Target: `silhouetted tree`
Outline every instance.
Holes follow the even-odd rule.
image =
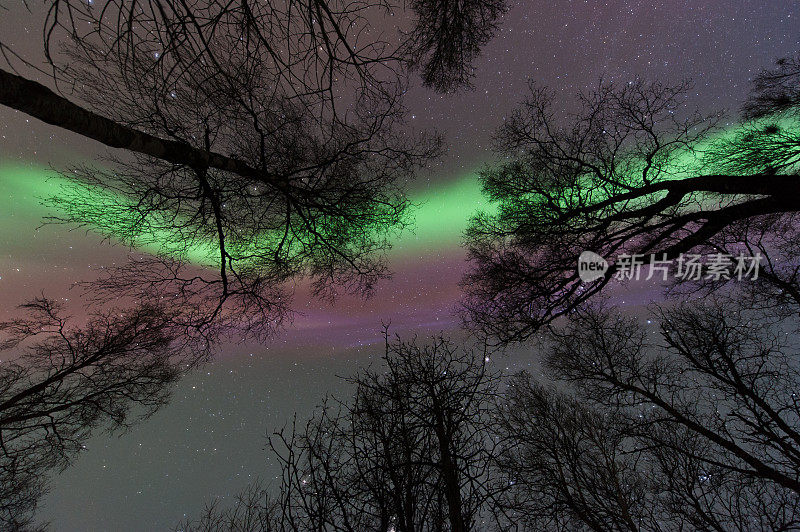
[[[753,119],[768,117],[781,112],[789,112],[795,114],[800,107],[800,90],[797,86],[797,81],[800,77],[800,57],[796,56],[782,57],[776,61],[776,68],[762,71],[753,81],[753,90],[750,97],[742,108],[742,113],[746,118]]]
[[[748,133],[716,141],[709,137],[718,119],[697,114],[681,119],[688,85],[670,87],[638,81],[621,86],[606,85],[581,99],[582,107],[568,123],[561,122],[552,108],[549,92],[533,87],[526,103],[507,120],[496,136],[497,151],[510,160],[481,173],[485,192],[499,207],[496,214],[479,214],[466,232],[472,268],[463,281],[466,293],[466,321],[481,332],[504,343],[524,339],[558,316],[571,311],[601,291],[619,271],[619,257],[636,254],[674,261],[681,253],[724,252],[734,254],[769,247],[765,231],[773,224],[791,226],[799,204],[794,154],[800,142],[775,123],[781,118],[771,114],[769,122],[747,125]],[[577,271],[577,258],[585,250],[593,251],[611,262],[606,274],[593,282],[581,283]],[[769,263],[760,276],[759,286],[786,299],[787,272],[773,271]],[[758,145],[763,164],[744,163]],[[782,246],[776,244],[772,256],[789,251],[788,237]],[[797,292],[791,293],[795,306],[799,301]]]
[[[489,468],[493,445],[488,431],[497,379],[486,372],[484,353],[459,349],[446,339],[436,337],[431,344],[420,346],[415,342],[387,344],[385,372],[363,371],[353,379],[356,389],[352,402],[333,407],[330,403],[301,431],[277,435],[282,448],[273,447],[285,464],[281,489],[285,517],[298,529],[329,530],[470,530],[487,518],[486,503],[492,492]]]
[[[619,416],[620,409],[608,408],[603,410],[592,408],[573,396],[539,383],[528,373],[520,373],[509,379],[504,401],[498,410],[498,440],[502,442],[496,464],[498,475],[509,485],[498,505],[510,525],[522,530],[601,530],[678,529],[674,520],[667,519],[643,469],[647,461],[631,457],[627,426]]]
[[[162,308],[144,305],[92,315],[84,326],[73,325],[59,304],[41,297],[22,306],[28,315],[0,324],[0,349],[7,357],[0,367],[0,521],[4,530],[25,524],[45,490],[50,472],[66,466],[83,447],[85,440],[98,429],[113,430],[123,429],[153,413],[168,400],[172,384],[185,371],[204,356],[205,345],[185,338],[172,328],[169,313]]]
[[[664,530],[689,529],[740,530],[788,530],[800,527],[800,421],[796,390],[798,385],[797,344],[787,332],[797,320],[765,317],[761,309],[728,300],[655,309],[651,326],[613,311],[594,308],[576,312],[565,327],[552,329],[544,355],[549,375],[564,385],[561,391],[538,384],[528,375],[519,375],[512,381],[504,407],[500,411],[502,441],[508,442],[499,459],[500,468],[515,481],[504,504],[529,523],[559,528],[605,530]]]
[[[717,118],[695,114],[680,120],[687,88],[635,82],[619,87],[607,85],[581,100],[582,108],[566,125],[557,119],[548,92],[533,87],[530,97],[497,134],[498,149],[510,162],[483,171],[484,190],[499,206],[497,213],[477,215],[466,234],[473,268],[465,278],[467,323],[502,344],[537,336],[544,340],[545,376],[556,384],[542,385],[525,373],[512,379],[499,413],[498,434],[502,447],[496,464],[509,484],[498,507],[527,527],[605,530],[773,530],[797,529],[799,504],[798,433],[796,345],[793,341],[800,301],[797,262],[797,156],[800,140],[792,126],[797,108],[791,92],[799,74],[794,60],[783,60],[776,71],[762,73],[743,112],[746,122],[738,130],[714,135]],[[651,255],[672,262],[685,252],[762,256],[758,278],[737,281],[730,263],[722,276],[710,276],[706,265],[697,279],[671,281],[667,289],[695,302],[655,306],[650,326],[590,303],[620,270],[622,255]],[[594,251],[611,262],[607,273],[596,281],[581,283],[575,266],[583,250]],[[552,321],[566,315],[566,325]]]
[[[324,53],[330,25],[349,34],[366,23],[360,6],[346,4],[334,13],[323,12],[320,2],[307,6],[311,21],[288,6],[286,13],[271,6],[212,2],[189,10],[178,5],[167,11],[149,11],[125,20],[125,44],[120,44],[118,27],[95,19],[92,33],[73,40],[67,51],[69,60],[59,73],[75,85],[80,98],[115,123],[190,147],[210,160],[217,152],[244,165],[244,169],[219,169],[203,163],[166,161],[149,155],[117,163],[111,172],[82,167],[69,172],[81,185],[55,199],[68,223],[98,225],[101,231],[130,245],[161,244],[161,261],[132,262],[122,270],[111,271],[103,288],[113,298],[131,288],[124,280],[139,279],[153,298],[171,297],[174,303],[192,307],[191,324],[203,328],[235,326],[237,333],[272,331],[285,314],[289,294],[280,289],[283,283],[299,276],[310,276],[321,294],[337,284],[364,292],[387,273],[380,253],[389,246],[389,237],[404,224],[407,202],[399,184],[437,149],[437,143],[399,133],[402,117],[400,80],[383,58],[368,51],[380,48],[381,36],[351,43],[357,49],[348,52],[340,38]],[[186,272],[187,254],[194,248],[207,251],[205,264],[217,270]],[[109,193],[111,199],[96,205],[86,205],[86,186]],[[188,17],[217,22],[199,28]],[[86,18],[97,12],[87,8]]]
[[[210,505],[199,519],[180,524],[180,530],[246,530],[245,521],[258,523],[249,530],[377,530],[381,531],[468,530],[485,527],[494,522],[489,503],[499,489],[490,474],[494,443],[491,427],[497,376],[487,372],[484,352],[457,348],[445,338],[434,338],[430,344],[397,341],[386,345],[385,370],[363,370],[349,381],[355,388],[352,399],[342,402],[328,398],[309,422],[276,432],[270,444],[282,467],[281,483],[271,489],[251,488],[230,509]]]
[[[408,36],[406,47],[412,62],[412,67],[419,70],[425,84],[441,92],[449,92],[468,85],[473,75],[473,62],[480,53],[482,47],[492,38],[497,28],[497,20],[507,7],[506,0],[414,0],[408,4],[415,17],[415,26]]]
[[[44,47],[58,89],[72,89],[71,100],[20,74],[0,69],[0,104],[129,153],[112,161],[108,170],[85,166],[63,172],[75,185],[49,200],[62,211],[57,221],[90,226],[127,245],[146,248],[154,254],[111,269],[86,287],[97,303],[136,301],[131,309],[102,314],[85,329],[68,329],[57,308],[44,299],[29,306],[40,314],[4,325],[5,330],[19,336],[8,347],[37,335],[50,336],[25,356],[4,367],[0,427],[4,448],[3,505],[7,522],[28,513],[40,495],[45,471],[64,466],[92,429],[104,424],[124,426],[130,408],[138,404],[149,414],[167,399],[164,385],[177,378],[175,339],[186,338],[201,349],[180,348],[189,366],[201,361],[210,345],[223,332],[262,337],[275,329],[288,313],[289,280],[310,276],[318,294],[331,295],[334,285],[365,293],[387,272],[382,255],[395,231],[403,227],[408,204],[401,186],[414,170],[439,151],[438,139],[409,134],[404,128],[402,101],[409,66],[423,70],[426,84],[449,90],[467,82],[470,62],[488,39],[504,6],[497,0],[488,8],[437,1],[449,14],[431,30],[430,5],[420,1],[411,6],[422,14],[407,34],[387,22],[399,6],[381,0],[373,3],[292,0],[286,3],[152,0],[93,2],[54,0],[45,2]],[[0,51],[10,67],[38,68],[0,39]]]
[[[174,528],[176,532],[259,532],[293,530],[288,526],[281,527],[279,522],[280,510],[276,498],[260,483],[256,482],[235,496],[233,504],[227,507],[219,504],[219,500],[207,504],[200,516],[195,519],[186,519]]]
[[[75,104],[40,84],[10,72],[0,71],[0,103],[135,155],[114,161],[110,171],[90,167],[72,168],[64,174],[77,183],[74,189],[52,199],[64,213],[58,220],[92,227],[131,246],[151,245],[159,251],[159,258],[132,262],[90,287],[95,297],[130,295],[157,301],[167,297],[192,311],[181,314],[181,324],[201,330],[210,339],[229,328],[263,337],[282,322],[288,311],[289,292],[282,284],[299,276],[311,276],[317,293],[331,295],[333,285],[365,293],[387,272],[382,256],[394,232],[404,227],[407,204],[401,185],[416,168],[438,152],[438,140],[408,134],[403,125],[402,99],[409,65],[421,68],[427,83],[445,90],[467,83],[470,63],[491,35],[505,3],[415,2],[408,8],[418,15],[409,31],[392,19],[399,6],[380,0],[373,3],[293,0],[282,5],[247,1],[188,4],[171,0],[110,1],[101,5],[67,0],[45,2],[44,48],[59,87],[69,87],[81,103]],[[7,62],[22,61],[7,44],[2,46]],[[446,9],[446,16],[429,16],[438,8]],[[199,263],[212,269],[193,269]]]

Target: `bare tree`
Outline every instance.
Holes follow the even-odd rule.
[[[397,133],[402,120],[399,80],[380,57],[376,65],[340,59],[335,54],[341,43],[321,59],[327,23],[353,31],[352,25],[363,24],[359,7],[350,5],[315,22],[296,17],[294,11],[244,5],[234,10],[214,2],[205,7],[149,13],[126,21],[125,45],[120,45],[118,28],[96,18],[93,33],[74,40],[67,50],[69,61],[59,74],[75,84],[82,100],[115,122],[159,138],[167,138],[208,155],[223,152],[252,171],[227,171],[194,164],[177,164],[150,156],[117,163],[112,173],[90,168],[72,169],[70,175],[81,183],[75,192],[55,199],[69,223],[100,225],[100,230],[133,246],[148,240],[165,241],[161,263],[129,264],[123,272],[113,271],[104,287],[114,297],[129,290],[128,279],[145,279],[154,299],[169,295],[177,303],[197,309],[191,318],[199,328],[227,327],[230,318],[238,331],[271,332],[285,314],[288,294],[279,289],[284,282],[299,276],[310,276],[320,294],[339,284],[364,292],[387,273],[380,253],[389,246],[389,237],[405,223],[406,200],[400,186],[414,168],[437,150],[437,143]],[[194,247],[210,251],[203,266],[215,266],[216,272],[186,273],[187,252]],[[119,201],[99,206],[85,205],[85,186],[108,192]],[[218,22],[205,28],[186,21],[187,16]],[[380,48],[379,39],[359,44],[358,50]],[[383,68],[389,80],[378,79]]]
[[[45,2],[44,47],[58,91],[71,91],[70,99],[17,73],[0,70],[0,104],[130,153],[106,162],[107,169],[85,166],[64,171],[75,185],[50,201],[63,212],[57,221],[89,226],[129,246],[144,246],[154,254],[110,270],[86,288],[101,306],[111,301],[135,301],[131,309],[98,315],[86,329],[70,328],[52,303],[42,299],[28,306],[39,314],[3,325],[13,336],[6,347],[48,336],[15,362],[4,366],[0,427],[4,448],[3,505],[8,523],[32,509],[44,485],[44,472],[66,465],[90,431],[102,425],[124,426],[134,405],[143,406],[145,416],[167,401],[166,385],[178,376],[177,355],[186,355],[186,368],[202,361],[212,342],[225,332],[263,337],[279,326],[289,312],[290,291],[284,287],[299,276],[310,277],[318,294],[332,295],[334,285],[365,293],[387,273],[382,255],[395,231],[403,228],[408,204],[401,187],[414,170],[439,151],[438,139],[409,134],[403,123],[402,97],[411,63],[425,71],[427,83],[449,89],[467,81],[467,67],[436,52],[436,66],[427,66],[426,54],[446,38],[449,54],[470,62],[492,31],[503,6],[496,1],[492,10],[448,8],[458,26],[441,25],[420,40],[414,38],[430,20],[420,16],[415,29],[398,41],[385,23],[398,6],[388,3],[293,1],[281,3],[240,1],[195,3],[167,0],[113,1],[102,3],[53,0]],[[2,41],[0,50],[9,65],[36,68]]]
[[[796,113],[800,105],[800,92],[797,87],[796,82],[800,76],[800,57],[794,56],[780,58],[776,62],[776,69],[762,71],[754,80],[752,94],[743,107],[742,112],[746,118],[755,119],[769,117],[781,112]]]
[[[356,413],[362,406],[367,415],[362,431],[367,431],[370,423],[390,412],[389,421],[395,418],[400,428],[400,437],[406,440],[405,429],[424,443],[408,450],[418,461],[430,463],[428,478],[436,488],[427,498],[436,497],[444,507],[437,510],[449,525],[450,530],[470,530],[479,523],[485,503],[491,492],[488,470],[493,442],[488,431],[491,421],[492,400],[497,377],[487,372],[485,352],[460,348],[443,338],[434,338],[430,344],[419,346],[415,342],[388,344],[385,359],[389,370],[384,374],[365,372],[357,378]],[[436,527],[438,519],[422,521]]]
[[[473,62],[480,53],[482,47],[492,38],[497,28],[497,20],[507,8],[506,0],[415,0],[410,3],[410,8],[415,17],[415,28],[409,33],[406,47],[413,67],[419,70],[426,85],[440,92],[449,92],[468,85],[473,75]]]
[[[497,134],[498,147],[511,161],[483,173],[485,191],[500,205],[497,214],[477,215],[467,235],[473,269],[465,278],[467,322],[503,344],[536,336],[543,338],[547,375],[556,385],[544,386],[525,374],[512,379],[498,425],[502,449],[496,464],[510,485],[499,507],[529,526],[595,530],[785,530],[798,528],[798,429],[796,344],[793,339],[800,303],[798,279],[796,154],[800,141],[788,125],[797,109],[790,91],[799,74],[787,59],[775,71],[762,74],[743,112],[747,122],[736,130],[713,137],[717,117],[694,114],[681,119],[687,85],[674,88],[636,82],[621,87],[605,86],[582,100],[582,108],[566,125],[557,120],[547,92],[534,88],[528,101]],[[671,283],[669,293],[694,294],[695,302],[656,306],[648,324],[587,303],[609,284],[621,267],[620,256],[637,254],[669,260],[689,251],[696,253],[746,254],[763,258],[758,278],[735,281],[730,264],[724,275]],[[611,261],[607,274],[593,282],[580,283],[576,258],[586,249]],[[565,315],[566,325],[553,321]]]
[[[90,288],[95,297],[137,295],[157,302],[166,297],[192,311],[181,314],[181,324],[202,331],[210,340],[231,327],[264,338],[287,317],[290,293],[281,287],[299,276],[310,276],[318,293],[331,296],[334,285],[365,293],[387,273],[382,255],[394,233],[405,226],[408,203],[401,184],[439,150],[438,139],[409,134],[403,123],[402,96],[411,64],[423,70],[428,84],[449,89],[467,82],[470,63],[494,31],[496,19],[504,11],[504,3],[417,2],[409,7],[419,15],[410,31],[392,21],[399,6],[380,0],[372,3],[304,0],[281,3],[239,1],[192,4],[170,0],[94,3],[54,0],[45,3],[44,48],[58,86],[70,90],[77,104],[32,81],[10,72],[1,72],[0,103],[111,146],[128,150],[134,158],[114,159],[109,171],[87,166],[65,171],[76,187],[52,200],[63,212],[60,221],[91,226],[128,245],[158,247],[158,259],[132,262]],[[7,45],[1,45],[7,61],[14,64],[23,60]],[[433,8],[447,10],[445,18],[429,16]]]
[[[661,511],[658,497],[641,468],[646,462],[631,457],[627,425],[619,415],[621,410],[593,408],[574,396],[541,384],[525,371],[509,378],[505,398],[498,410],[498,438],[502,443],[496,464],[499,474],[509,485],[498,504],[509,523],[522,529],[551,530],[672,530],[681,528]]]
[[[685,252],[721,251],[734,252],[774,246],[773,255],[789,251],[788,240],[781,246],[768,240],[770,224],[790,225],[798,207],[794,155],[800,140],[789,136],[776,122],[780,117],[771,115],[768,123],[751,123],[739,137],[713,142],[709,135],[716,130],[717,117],[683,113],[688,85],[670,87],[638,81],[623,86],[603,85],[599,90],[581,99],[582,107],[568,123],[561,122],[552,108],[550,94],[534,86],[526,103],[507,121],[497,134],[497,150],[511,161],[482,172],[485,193],[500,206],[496,215],[479,214],[466,233],[472,269],[464,280],[467,321],[485,335],[495,337],[502,343],[524,339],[558,316],[575,309],[601,291],[619,271],[621,255],[638,255],[672,261]],[[611,264],[605,275],[590,283],[581,283],[577,271],[577,258],[586,249],[605,257]],[[780,292],[798,302],[797,292],[786,295],[792,273],[775,271],[768,267],[760,279],[771,295]],[[763,158],[761,164],[753,164],[754,150]]]
[[[83,23],[101,21],[113,27],[118,36],[116,45],[123,47],[135,46],[136,24],[143,24],[152,27],[160,18],[174,17],[175,25],[163,27],[165,32],[176,32],[175,27],[190,26],[199,32],[216,30],[230,13],[241,13],[250,24],[266,16],[278,17],[292,13],[295,37],[308,37],[312,44],[322,48],[313,53],[324,74],[338,68],[337,64],[347,63],[367,69],[384,62],[393,62],[401,66],[421,69],[425,84],[439,90],[453,90],[469,83],[471,63],[496,30],[498,17],[508,8],[503,0],[472,2],[444,0],[418,0],[408,5],[382,0],[357,5],[327,0],[300,0],[264,5],[246,0],[231,2],[212,2],[205,6],[191,6],[175,0],[136,0],[126,3],[116,0],[95,7],[92,3],[72,0],[44,0],[46,14],[43,29],[44,53],[52,63],[55,55],[53,43],[61,30],[71,33],[84,33]],[[292,63],[286,60],[280,45],[298,45],[291,42],[278,43],[268,40],[272,33],[256,33],[252,36],[260,41],[287,72]],[[393,31],[396,35],[362,45],[362,32],[375,30],[363,26],[353,29],[353,20],[358,22],[369,21],[372,26]],[[33,66],[10,45],[0,41],[0,51],[8,63],[19,62]],[[395,18],[390,22],[374,18],[376,13]],[[204,16],[203,7],[210,9],[213,16]],[[32,4],[25,0],[22,5],[28,9]],[[406,15],[408,20],[397,20],[399,15]],[[342,15],[350,17],[343,22]]]
[[[178,528],[190,530],[242,530],[242,516],[258,516],[256,530],[379,530],[383,531],[448,530],[467,530],[484,527],[493,522],[488,503],[497,491],[489,467],[495,442],[490,431],[497,378],[486,371],[484,352],[459,349],[441,337],[421,347],[414,342],[386,343],[385,371],[364,370],[349,381],[356,387],[351,401],[341,402],[329,398],[306,424],[277,432],[270,443],[282,466],[282,479],[274,491],[258,489],[259,497],[248,496],[229,509],[211,507],[199,520],[185,523]]]
[[[200,516],[195,519],[186,519],[174,528],[177,532],[261,532],[286,530],[286,526],[282,529],[278,520],[279,510],[276,499],[271,495],[269,489],[257,482],[249,486],[235,497],[232,505],[226,507],[220,504],[219,499],[207,504]]]
[[[67,466],[89,436],[98,429],[119,430],[149,416],[168,401],[172,383],[193,364],[202,359],[207,346],[189,341],[171,326],[171,318],[165,309],[146,305],[94,314],[83,327],[73,324],[56,302],[41,298],[22,306],[29,316],[0,323],[0,331],[4,337],[0,347],[9,359],[4,360],[0,372],[0,522],[5,527],[23,526],[45,490],[50,472]]]
[[[531,522],[570,528],[629,530],[711,529],[718,530],[790,530],[800,526],[799,412],[795,392],[798,386],[797,345],[787,333],[792,320],[766,318],[761,310],[728,300],[710,304],[688,304],[653,309],[651,330],[638,319],[626,317],[614,311],[593,308],[576,312],[565,327],[552,329],[545,353],[549,375],[565,386],[564,391],[544,388],[526,375],[516,376],[501,414],[501,433],[508,444],[500,454],[499,467],[517,481],[504,504]]]

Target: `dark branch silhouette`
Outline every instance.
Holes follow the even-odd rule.
[[[0,104],[10,107],[45,122],[79,134],[113,148],[120,148],[175,164],[192,167],[217,169],[255,177],[259,175],[259,171],[254,168],[250,168],[243,162],[224,155],[210,153],[171,139],[163,139],[118,123],[80,107],[41,84],[0,69]],[[281,183],[277,182],[273,185],[279,187]]]
[[[743,115],[747,118],[753,119],[764,118],[782,112],[796,112],[800,103],[800,90],[797,86],[797,82],[800,77],[800,56],[780,58],[776,63],[776,68],[772,70],[766,70],[760,73],[754,80],[753,90],[749,98],[742,108]]]
[[[234,503],[227,507],[220,505],[218,500],[207,504],[198,518],[184,520],[175,527],[175,532],[263,532],[293,530],[290,526],[281,527],[280,516],[280,508],[276,499],[260,482],[256,482],[245,489],[234,497]]]
[[[408,36],[407,48],[412,61],[412,66],[419,70],[425,85],[441,92],[449,92],[470,85],[470,81],[473,76],[473,62],[479,55],[482,48],[494,35],[499,17],[507,10],[506,0],[413,0],[409,6],[415,16],[415,26]]]
[[[501,414],[503,439],[512,443],[501,455],[500,467],[517,480],[505,504],[533,523],[602,530],[666,530],[685,529],[744,530],[790,530],[800,525],[800,420],[795,390],[798,386],[797,347],[785,331],[796,324],[796,318],[773,320],[758,309],[728,299],[714,303],[681,305],[653,310],[653,327],[610,310],[590,309],[577,313],[565,327],[554,329],[545,353],[549,375],[563,383],[570,394],[543,387],[524,374],[514,379],[508,401]]]
[[[283,516],[294,528],[325,530],[395,530],[402,531],[435,529],[468,530],[476,527],[491,491],[488,473],[492,444],[486,437],[495,380],[486,370],[482,354],[457,348],[445,339],[435,338],[431,344],[420,346],[414,342],[387,344],[386,372],[363,371],[352,380],[356,388],[352,402],[335,405],[330,402],[301,430],[277,434],[272,446],[284,464],[281,490]]]
[[[478,214],[466,233],[472,269],[463,281],[466,292],[466,320],[483,334],[504,343],[524,339],[555,318],[573,310],[601,291],[618,272],[618,256],[635,254],[673,261],[682,253],[717,250],[727,231],[761,220],[776,220],[798,211],[798,186],[791,151],[797,151],[798,139],[777,142],[782,129],[762,126],[748,136],[708,143],[717,119],[698,115],[678,119],[688,86],[671,87],[636,82],[620,87],[608,85],[582,99],[582,108],[569,124],[556,120],[548,93],[534,87],[528,100],[497,133],[497,151],[510,157],[511,161],[482,172],[485,193],[499,205],[498,215]],[[580,283],[576,259],[585,250],[596,252],[611,263],[606,275],[590,283]],[[773,164],[746,162],[739,151],[752,150],[759,142],[772,145],[759,153]],[[751,231],[753,245],[762,239]],[[703,157],[695,152],[706,142]]]
[[[8,105],[135,155],[112,161],[110,170],[86,166],[64,172],[76,186],[51,200],[60,211],[59,221],[91,227],[132,247],[150,246],[158,260],[134,261],[90,287],[93,294],[115,298],[138,290],[137,297],[157,301],[169,296],[175,305],[192,310],[183,313],[184,323],[212,339],[229,329],[263,338],[280,326],[288,312],[289,292],[281,287],[295,279],[310,278],[317,293],[330,297],[337,287],[368,294],[375,282],[387,276],[383,255],[395,233],[405,226],[408,203],[401,186],[417,168],[438,152],[439,140],[411,134],[403,127],[403,73],[382,35],[367,35],[370,14],[379,14],[387,6],[346,3],[333,9],[323,2],[291,2],[283,8],[262,3],[211,2],[189,8],[184,3],[154,0],[130,3],[108,2],[101,7],[66,1],[53,1],[48,12],[46,43],[59,34],[63,51],[50,55],[59,86],[69,86],[81,104],[70,103],[47,88],[10,73],[4,73],[0,99]],[[138,289],[128,282],[140,279]]]
[[[276,432],[270,444],[281,465],[282,475],[279,484],[266,489],[256,484],[229,509],[211,504],[201,516],[177,527],[182,530],[262,530],[340,530],[359,531],[472,530],[493,523],[488,504],[497,491],[490,472],[494,443],[490,436],[497,377],[487,372],[484,352],[460,349],[444,338],[434,338],[428,345],[401,342],[386,344],[385,369],[361,371],[349,381],[356,388],[350,400],[342,403],[329,397],[307,423]]]
[[[169,314],[164,309],[145,305],[93,315],[83,327],[72,324],[58,304],[42,298],[22,306],[28,316],[0,323],[3,339],[0,347],[7,358],[0,368],[0,520],[4,529],[25,526],[46,488],[51,471],[66,467],[81,450],[86,439],[97,430],[119,430],[147,417],[168,401],[171,385],[185,371],[204,356],[203,344],[189,344],[172,326]]]

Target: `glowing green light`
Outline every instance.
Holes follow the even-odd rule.
[[[172,256],[200,265],[211,266],[218,262],[218,250],[213,242],[193,244],[187,247],[184,242],[175,242],[175,232],[170,230],[169,218],[155,219],[147,226],[131,231],[135,219],[133,205],[130,199],[100,188],[79,184],[45,167],[8,163],[0,166],[0,238],[7,243],[18,243],[21,232],[40,225],[43,217],[50,215],[58,217],[61,213],[42,205],[42,200],[68,189],[79,194],[81,203],[93,214],[89,229],[104,235],[136,234],[134,245],[140,251]],[[497,204],[489,202],[482,193],[477,171],[464,174],[453,180],[434,185],[411,194],[413,223],[411,229],[404,232],[395,240],[392,256],[401,258],[444,253],[458,248],[471,217],[478,211],[497,213]],[[714,143],[733,139],[744,131],[741,126],[735,126],[710,136],[691,150],[673,153],[661,179],[680,179],[702,170],[702,153]],[[776,123],[785,131],[798,132],[798,123],[781,120]],[[634,166],[628,169],[633,172],[642,171]],[[263,247],[267,235],[259,238]]]
[[[494,207],[481,192],[481,185],[476,172],[469,172],[452,182],[432,186],[425,191],[421,191],[411,199],[418,206],[413,212],[413,229],[402,233],[394,248],[397,253],[425,253],[449,250],[459,247],[464,230],[467,228],[470,218],[479,210],[493,210]]]
[[[47,168],[33,165],[7,164],[0,166],[0,235],[7,241],[19,239],[20,231],[39,226],[43,218],[49,215],[58,217],[61,213],[42,204],[42,200],[69,188],[72,195],[78,191],[83,205],[97,213],[96,221],[89,229],[105,235],[127,234],[129,227],[110,226],[100,215],[106,209],[125,209],[132,206],[130,200],[102,189],[79,184]],[[450,250],[458,247],[462,233],[467,226],[470,216],[478,209],[492,208],[483,196],[477,174],[472,171],[449,183],[435,185],[412,195],[411,200],[416,207],[412,211],[413,229],[402,233],[395,243],[393,255],[415,255]],[[218,252],[213,243],[193,245],[186,251],[180,243],[171,242],[172,233],[156,228],[165,222],[154,224],[156,229],[140,232],[136,239],[136,249],[146,252],[172,255],[180,253],[183,258],[200,265],[216,265]],[[105,219],[125,219],[116,215]]]

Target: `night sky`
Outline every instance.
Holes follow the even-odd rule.
[[[327,391],[347,395],[336,375],[346,375],[380,356],[381,322],[390,322],[396,332],[458,332],[458,320],[452,315],[459,298],[458,280],[464,269],[461,235],[471,212],[483,206],[475,174],[482,165],[492,163],[490,134],[525,93],[529,80],[556,89],[561,109],[569,110],[575,92],[595,87],[600,78],[621,83],[637,77],[669,83],[689,78],[695,83],[692,104],[704,111],[729,110],[732,116],[749,89],[749,79],[779,57],[800,51],[800,2],[785,0],[655,0],[649,1],[533,0],[512,3],[497,35],[477,63],[473,90],[446,97],[418,87],[411,89],[406,102],[416,127],[439,129],[448,144],[448,153],[412,186],[411,199],[421,203],[415,233],[404,236],[391,254],[394,279],[381,283],[372,299],[344,298],[331,305],[309,299],[300,285],[295,306],[300,313],[285,332],[268,345],[232,345],[224,347],[214,362],[177,384],[172,403],[146,422],[120,437],[99,434],[87,443],[87,452],[55,480],[39,514],[57,530],[148,530],[170,528],[186,515],[194,517],[211,497],[230,497],[258,477],[269,480],[276,472],[264,449],[266,434],[286,423],[296,411],[302,420]],[[3,318],[12,315],[17,304],[44,291],[49,296],[76,298],[80,294],[67,290],[72,282],[89,279],[99,267],[124,260],[128,250],[102,242],[97,236],[59,226],[40,226],[47,212],[36,199],[55,190],[58,183],[46,180],[49,167],[90,160],[105,151],[99,146],[0,107],[0,298]],[[0,15],[0,34],[13,45],[32,52],[40,45],[41,26],[22,9]],[[520,351],[493,362],[512,369],[527,365],[534,355]]]

